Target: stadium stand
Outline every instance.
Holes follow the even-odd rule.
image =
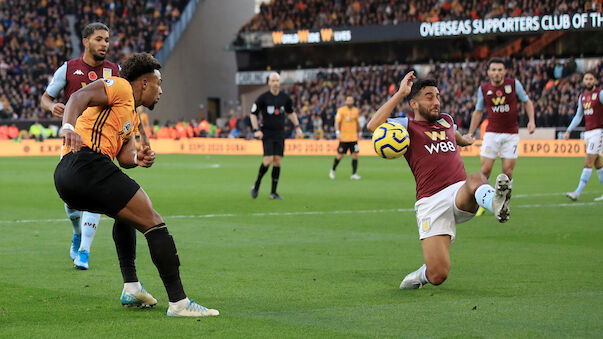
[[[407,1],[373,0],[362,1],[356,0],[325,1],[317,0],[274,0],[268,4],[264,3],[260,7],[260,12],[250,19],[238,32],[245,32],[308,29],[343,26],[384,25],[393,25],[403,22],[412,22],[482,18],[527,16],[558,12],[569,13],[601,9],[601,1],[589,1],[585,2],[577,1],[555,0],[532,1],[528,0],[502,0],[490,1],[476,0],[469,2],[457,0],[431,0]]]
[[[79,41],[81,41],[81,29],[88,23],[97,21],[106,23],[112,30],[112,47],[109,52],[108,60],[119,61],[134,52],[145,51],[154,53],[159,50],[186,5],[189,0],[115,1],[108,0],[98,1],[58,1],[54,0],[9,2],[0,0],[0,120],[30,120],[51,118],[50,113],[42,111],[39,105],[39,98],[43,93],[55,70],[72,57],[73,46],[70,37],[71,32],[66,14],[74,14],[77,19],[75,27]]]
[[[316,128],[313,122],[320,118],[323,122],[322,129],[327,136],[333,135],[333,121],[337,108],[343,106],[344,96],[351,95],[355,97],[362,117],[361,123],[367,121],[370,114],[384,102],[392,94],[403,75],[410,70],[409,66],[397,65],[380,65],[327,70],[319,70],[315,78],[305,83],[293,85],[290,89],[300,115],[301,125],[305,127],[305,133],[311,136]],[[550,59],[511,59],[507,74],[520,80],[534,103],[538,127],[567,127],[576,109],[576,99],[581,89],[581,74],[576,73],[576,62],[570,59],[561,62],[553,58]],[[469,126],[472,114],[475,108],[475,99],[478,87],[486,80],[486,62],[475,62],[464,64],[448,64],[436,63],[431,71],[423,76],[436,78],[440,84],[443,110],[452,114],[459,127],[466,130]],[[596,69],[600,78],[603,77],[603,65],[599,64]],[[405,114],[409,108],[406,104],[398,113]]]

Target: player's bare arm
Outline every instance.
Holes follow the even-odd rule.
[[[84,87],[72,94],[65,108],[63,116],[63,126],[61,130],[60,136],[64,138],[64,145],[71,148],[74,153],[80,150],[82,146],[82,137],[74,131],[74,127],[79,116],[84,112],[87,107],[108,105],[109,101],[108,97],[106,93],[105,86],[103,81],[96,81]]]
[[[155,152],[151,150],[149,146],[144,146],[141,150],[137,151],[134,138],[130,138],[130,139],[122,148],[117,156],[117,159],[121,167],[126,168],[132,168],[138,166],[148,168],[152,166],[154,162],[155,158]]]
[[[368,130],[372,132],[380,125],[385,122],[397,105],[406,97],[410,94],[413,82],[416,78],[413,70],[405,75],[400,84],[398,91],[382,106],[379,109],[373,116],[367,125]]]
[[[466,136],[461,135],[459,131],[457,130],[455,133],[455,138],[457,145],[463,147],[463,146],[467,146],[473,144],[475,140],[473,136],[469,134],[465,135]]]
[[[149,147],[150,149],[150,140],[146,133],[145,127],[142,120],[143,119],[140,119],[142,111],[142,106],[140,106],[136,108],[136,112],[138,113],[139,120],[139,124],[138,128],[140,135],[140,140],[139,138],[140,146],[139,144],[140,149],[144,149],[145,147]]]
[[[335,125],[336,139],[338,140],[340,139],[341,123],[340,121],[335,121]]]
[[[526,111],[529,120],[527,126],[529,134],[533,134],[536,128],[535,121],[534,107],[532,102],[529,98],[525,103]]]
[[[41,98],[41,107],[45,110],[50,111],[55,117],[62,118],[64,113],[65,105],[61,103],[57,102],[54,102],[55,98],[51,97],[46,91]]]
[[[301,137],[303,134],[302,130],[299,124],[299,121],[295,112],[288,114],[288,119],[292,122],[294,127],[295,127],[296,135],[297,137]]]
[[[259,125],[257,116],[255,114],[251,114],[250,116],[250,120],[252,129],[254,132],[253,134],[255,138],[259,138],[259,139],[263,138],[263,134],[261,130],[259,129]]]
[[[479,110],[475,110],[472,115],[469,131],[467,135],[471,136],[472,138],[475,134],[475,132],[482,120],[483,115],[483,111]]]

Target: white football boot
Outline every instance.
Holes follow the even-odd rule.
[[[357,174],[352,174],[354,175],[351,175],[350,179],[353,180],[360,180],[361,178],[362,177]]]
[[[565,193],[565,196],[571,200],[573,201],[577,201],[579,199],[580,195],[580,194],[574,191],[575,192],[569,192]]]
[[[149,293],[142,287],[138,292],[134,293],[129,293],[124,286],[120,300],[122,304],[122,306],[127,307],[149,308],[153,307],[157,304],[157,300]]]
[[[170,317],[198,317],[215,316],[219,316],[219,311],[214,309],[209,309],[197,303],[193,301],[195,300],[190,300],[188,306],[185,307],[177,311],[171,304],[167,311],[166,315]]]
[[[422,287],[427,284],[421,281],[421,271],[423,267],[422,267],[417,270],[413,272],[408,274],[403,280],[400,285],[400,289],[418,289]]]
[[[603,201],[603,194],[602,196],[594,198],[594,201]]]
[[[331,179],[335,179],[336,175],[335,177],[335,170],[331,169],[329,173],[330,180]]]
[[[510,212],[509,203],[510,203],[511,193],[510,180],[506,174],[502,173],[497,176],[495,186],[495,194],[492,201],[492,207],[494,214],[499,222],[503,223],[508,221]]]

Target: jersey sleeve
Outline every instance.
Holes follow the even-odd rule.
[[[575,115],[567,129],[568,131],[572,131],[574,129],[579,125],[582,120],[584,114],[583,109],[581,102],[582,95],[580,95],[578,99],[578,107]]]
[[[107,79],[102,79],[103,83],[104,83],[109,105],[117,104],[121,103],[126,102],[130,99],[132,95],[132,91],[127,80],[117,77],[112,77]]]
[[[388,117],[387,122],[393,123],[397,123],[402,125],[406,128],[408,128],[408,120],[410,120],[406,117],[401,117],[397,118],[389,118]]]
[[[339,108],[336,113],[335,120],[335,122],[340,122],[342,118],[341,115],[341,108]]]
[[[522,102],[526,102],[530,99],[529,98],[522,85],[519,81],[520,80],[515,79],[515,86],[517,98]]]
[[[477,93],[477,97],[475,110],[482,111],[484,110],[485,106],[484,98],[482,92],[482,90],[481,85],[478,89]]]
[[[285,112],[289,114],[293,113],[293,104],[292,99],[288,96],[287,95],[287,100],[285,104]]]
[[[54,74],[52,79],[46,89],[46,93],[48,93],[52,98],[57,98],[61,90],[66,86],[67,82],[66,76],[67,66],[66,61],[62,66],[57,69]]]
[[[251,113],[257,116],[259,114],[263,104],[262,103],[262,96],[259,96],[254,103],[251,108]]]
[[[602,103],[603,105],[603,96],[602,98],[603,94],[603,88],[599,93],[599,99],[600,103]]]

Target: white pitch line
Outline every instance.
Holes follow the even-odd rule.
[[[343,210],[321,211],[306,211],[284,212],[273,212],[242,214],[216,214],[194,215],[185,215],[163,216],[167,219],[187,219],[212,218],[246,216],[262,217],[263,216],[285,216],[308,215],[346,214],[358,214],[381,213],[392,213],[397,212],[399,213],[414,212],[414,209],[374,209],[372,210]],[[603,205],[601,202],[591,202],[573,203],[546,204],[534,204],[512,205],[512,208],[541,208],[564,207],[583,207],[588,206]],[[0,220],[0,224],[17,223],[34,223],[57,222],[66,222],[70,220],[65,218],[63,219],[29,219],[7,220]],[[109,220],[112,218],[103,217],[102,220]]]

